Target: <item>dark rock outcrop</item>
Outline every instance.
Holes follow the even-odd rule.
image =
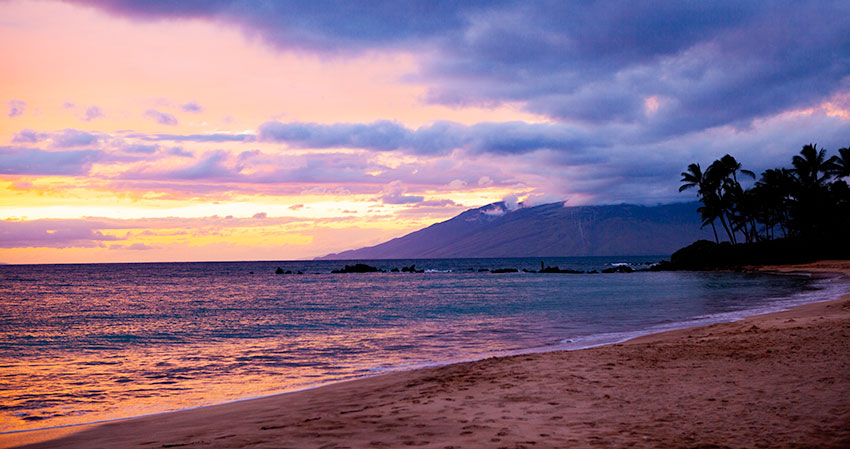
[[[332,270],[332,273],[363,273],[382,272],[386,272],[376,267],[374,267],[366,264],[358,263],[354,265],[345,265],[344,269]]]

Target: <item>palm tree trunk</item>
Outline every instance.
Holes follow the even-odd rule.
[[[723,226],[729,237],[729,241],[733,244],[735,244],[735,238],[733,234],[730,230],[728,226],[725,218],[723,213],[722,212],[719,216],[719,217]]]
[[[719,240],[716,228],[713,219],[711,222],[711,225],[715,239],[716,243],[720,244],[719,243]]]

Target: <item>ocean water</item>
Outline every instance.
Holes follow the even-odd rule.
[[[681,273],[577,274],[491,273],[478,270],[502,268],[539,269],[541,259],[475,259],[360,261],[389,270],[414,264],[425,273],[330,274],[352,261],[120,264],[0,266],[0,433],[101,421],[205,405],[295,390],[330,382],[400,370],[518,352],[579,348],[611,343],[651,332],[728,320],[834,297],[848,286],[843,282],[799,276],[732,273]],[[599,270],[622,263],[642,267],[661,258],[543,258],[544,264],[580,270]],[[304,274],[274,275],[275,267]]]

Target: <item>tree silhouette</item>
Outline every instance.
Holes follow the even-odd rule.
[[[811,239],[821,239],[831,236],[844,242],[850,228],[850,187],[843,178],[850,176],[850,148],[840,148],[836,156],[828,158],[825,149],[818,149],[816,144],[807,144],[792,159],[792,168],[766,169],[751,188],[745,190],[739,182],[739,175],[755,179],[753,171],[744,169],[736,159],[728,154],[712,162],[704,172],[698,163],[690,164],[682,176],[679,192],[695,188],[702,205],[698,209],[704,226],[711,224],[716,242],[720,242],[713,221],[720,221],[731,243],[738,244],[738,233],[749,243],[779,238],[796,237]]]
[[[842,148],[838,150],[839,155],[831,157],[829,161],[832,174],[838,178],[842,178],[850,176],[850,147],[846,148]]]

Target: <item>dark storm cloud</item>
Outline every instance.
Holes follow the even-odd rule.
[[[441,0],[406,2],[379,0],[362,3],[342,0],[318,1],[251,1],[229,0],[196,1],[83,0],[72,3],[87,4],[118,15],[141,19],[182,18],[201,18],[222,20],[240,25],[249,33],[256,33],[272,45],[282,48],[296,48],[333,53],[362,50],[375,47],[396,47],[430,41],[433,37],[464,30],[470,13],[500,3],[492,1],[474,1],[460,2]]]
[[[281,143],[293,148],[344,148],[402,152],[433,157],[460,151],[471,160],[503,160],[513,173],[553,181],[552,190],[587,195],[597,202],[686,200],[676,191],[680,172],[691,162],[707,164],[729,152],[755,172],[785,164],[805,143],[816,142],[832,151],[848,143],[850,120],[817,107],[827,101],[846,112],[850,105],[850,1],[702,2],[662,1],[348,2],[306,2],[234,0],[176,2],[91,0],[79,2],[137,20],[192,18],[232,24],[278,48],[340,58],[385,50],[414,54],[418,68],[404,80],[426,87],[426,101],[448,105],[496,106],[507,102],[551,119],[547,124],[518,122],[463,124],[441,120],[415,129],[393,121],[327,124],[271,121],[260,126],[256,135],[150,135],[139,139],[206,142],[259,141]],[[358,160],[322,155],[275,162],[280,170],[251,176],[261,182],[292,180],[307,182],[389,182],[421,180],[423,171],[404,165],[391,169]],[[201,153],[194,166],[160,175],[182,179],[245,179],[239,165],[254,163]],[[497,176],[482,170],[470,176],[433,169],[433,180],[443,176],[471,183]],[[23,131],[15,137],[20,144],[40,141],[44,136]],[[407,200],[403,191],[385,193],[387,202]],[[480,155],[496,156],[500,159],[475,158]]]
[[[412,75],[428,86],[431,101],[456,104],[494,104],[506,101],[523,103],[528,110],[559,120],[590,123],[624,123],[638,125],[643,134],[660,138],[723,125],[744,126],[752,119],[771,115],[786,109],[817,104],[850,84],[850,3],[843,1],[792,2],[753,2],[607,1],[585,2],[542,1],[486,2],[289,2],[235,1],[191,2],[94,0],[82,2],[117,14],[142,19],[175,18],[204,18],[234,23],[279,48],[308,50],[340,55],[379,48],[425,51],[420,73]],[[657,108],[648,111],[645,103],[649,97],[657,98]]]

